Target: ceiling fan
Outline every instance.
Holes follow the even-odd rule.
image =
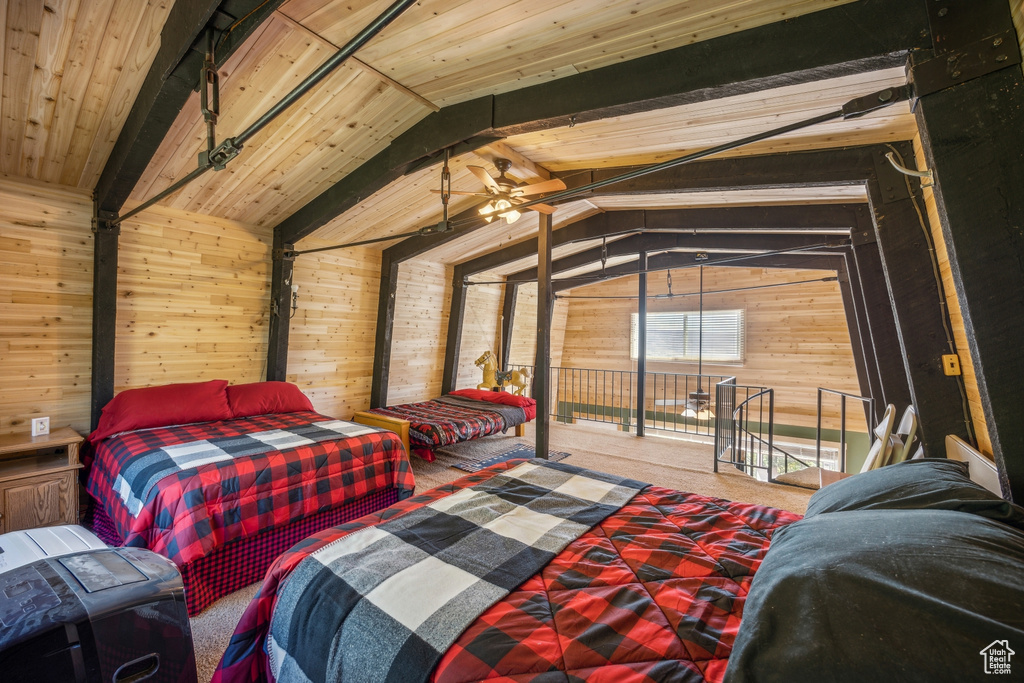
[[[510,159],[496,158],[493,163],[501,175],[494,179],[484,168],[477,166],[466,167],[484,184],[486,192],[474,192],[451,190],[452,194],[486,197],[489,201],[479,209],[479,213],[484,216],[487,222],[491,222],[495,216],[503,217],[509,225],[520,218],[521,213],[514,208],[525,201],[526,197],[566,189],[565,183],[559,179],[553,179],[532,184],[520,184],[504,174],[513,167]],[[526,208],[548,214],[555,212],[555,207],[547,204],[533,204]],[[431,192],[442,193],[438,189]]]

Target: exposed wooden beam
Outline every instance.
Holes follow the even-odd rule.
[[[493,165],[495,158],[502,158],[510,160],[512,164],[508,174],[522,181],[536,182],[550,179],[553,175],[545,168],[537,164],[513,148],[501,141],[497,141],[477,149],[474,153],[482,159]]]
[[[921,98],[916,113],[926,159],[937,180],[934,189],[943,237],[948,251],[952,280],[960,306],[994,456],[999,467],[1004,493],[1018,503],[1024,501],[1024,421],[1021,417],[1020,381],[1024,374],[1024,355],[1020,351],[1024,308],[1024,182],[1024,78],[1020,68],[1013,66]],[[959,3],[949,9],[954,21],[976,9]],[[1007,15],[1007,3],[985,1],[985,5]]]

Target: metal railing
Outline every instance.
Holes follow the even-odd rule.
[[[737,385],[733,377],[716,384],[716,403],[719,409],[716,425],[714,451],[714,471],[718,473],[719,463],[729,464],[748,475],[771,482],[775,480],[777,474],[807,468],[809,464],[776,445],[774,441],[774,390],[766,387]]]
[[[839,472],[846,472],[847,458],[847,399],[854,400],[867,405],[868,425],[868,434],[870,439],[876,425],[875,412],[875,402],[873,398],[856,395],[836,390],[818,387],[817,396],[816,453],[816,466],[821,468],[822,418],[823,394],[830,394],[840,396],[840,423],[839,446]]]
[[[609,370],[585,368],[551,367],[551,395],[552,417],[562,422],[589,421],[614,424],[626,429],[635,429],[638,421],[637,400],[637,372],[630,370]],[[645,428],[665,431],[709,436],[714,434],[716,409],[711,388],[726,377],[719,375],[698,375],[675,373],[647,372],[645,376],[645,391],[644,422]],[[532,366],[510,365],[509,370],[528,368],[532,371]]]

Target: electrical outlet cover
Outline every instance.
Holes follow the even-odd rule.
[[[49,417],[33,418],[32,421],[32,436],[39,436],[49,434]]]

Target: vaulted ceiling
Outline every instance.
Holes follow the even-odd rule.
[[[583,73],[663,51],[845,4],[839,0],[601,0],[422,0],[407,11],[246,144],[241,154],[222,171],[208,173],[160,203],[259,226],[275,226],[365,163],[403,133],[441,108]],[[3,55],[2,167],[3,173],[86,188],[94,187],[156,53],[173,0],[42,0],[8,3]],[[906,81],[902,67],[835,77],[826,81],[781,83],[773,89],[522,132],[452,158],[452,188],[475,191],[481,186],[466,166],[483,165],[493,173],[494,158],[512,159],[511,176],[524,181],[571,175],[574,170],[653,163],[836,109],[849,99]],[[287,93],[389,5],[383,0],[291,0],[281,3],[232,53],[219,69],[221,111],[217,125],[218,141],[238,133]],[[310,237],[319,244],[387,237],[436,223],[441,214],[437,165],[400,176],[320,227]],[[861,187],[838,186],[593,198],[559,205],[555,227],[597,212],[632,208],[865,202]],[[915,134],[914,120],[906,103],[855,120],[829,122],[728,153],[746,155],[902,140]],[[207,139],[198,93],[191,94],[135,185],[128,206],[144,201],[194,170]],[[537,215],[530,212],[512,226],[500,221],[429,253],[431,259],[452,264],[536,232]],[[450,207],[454,214],[473,207],[478,198],[457,196]]]

